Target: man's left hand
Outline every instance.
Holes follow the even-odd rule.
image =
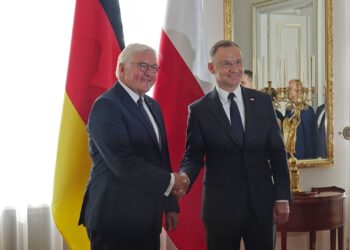
[[[166,220],[166,226],[167,230],[171,231],[176,229],[177,225],[179,222],[179,213],[173,212],[168,212],[165,214]]]
[[[273,209],[273,220],[275,224],[283,224],[287,222],[288,220],[290,211],[289,210],[289,204],[290,203],[282,201],[284,202],[275,202]]]

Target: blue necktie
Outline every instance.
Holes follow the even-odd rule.
[[[240,114],[237,104],[234,99],[235,95],[234,93],[230,93],[228,96],[228,98],[230,101],[230,114],[231,126],[240,146],[242,146],[244,141],[244,130],[241,117]]]

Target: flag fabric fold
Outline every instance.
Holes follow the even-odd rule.
[[[188,105],[210,91],[213,87],[213,83],[212,78],[207,69],[208,57],[207,43],[205,34],[204,17],[202,0],[168,0],[165,24],[162,30],[159,54],[159,61],[160,69],[154,91],[154,97],[160,103],[163,113],[166,126],[172,167],[174,171],[177,171],[185,149],[185,136],[187,123]],[[201,220],[202,172],[190,192],[184,199],[180,200],[181,212],[180,219],[181,221],[175,231],[168,232],[176,248],[183,250],[201,250],[205,249],[205,242],[204,227]]]
[[[52,203],[52,214],[57,227],[68,245],[72,249],[90,249],[89,243],[85,229],[78,225],[81,206],[91,166],[91,162],[88,152],[88,142],[87,133],[85,128],[92,105],[95,99],[114,84],[116,80],[115,71],[118,55],[124,47],[123,31],[118,0],[76,0],[72,38],[66,85],[57,154]]]

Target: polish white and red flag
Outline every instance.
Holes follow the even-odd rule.
[[[185,149],[186,130],[188,111],[188,105],[213,89],[214,85],[211,76],[208,71],[207,66],[209,55],[207,44],[202,0],[168,0],[164,28],[163,26],[159,52],[159,63],[160,69],[154,91],[154,96],[161,106],[166,126],[171,162],[173,170],[177,172]],[[202,179],[203,173],[201,173],[194,184],[190,192],[185,198],[180,200],[180,222],[176,230],[171,232],[167,232],[171,239],[167,244],[167,249],[196,250],[201,250],[205,249],[205,238],[204,227],[201,219]]]

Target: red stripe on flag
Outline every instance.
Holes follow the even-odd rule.
[[[86,124],[94,100],[101,94],[113,85],[116,80],[115,72],[117,57],[120,52],[120,48],[112,27],[102,6],[98,0],[77,0],[75,14],[68,71],[66,89],[66,91],[74,106]]]
[[[203,92],[194,76],[164,31],[162,31],[159,55],[159,61],[160,69],[155,86],[154,95],[155,99],[159,102],[163,112],[167,133],[172,169],[177,171],[185,149],[185,133],[187,124],[188,108],[189,104],[203,96]],[[177,247],[182,250],[201,250],[205,249],[204,229],[200,214],[201,213],[202,181],[202,172],[192,187],[190,194],[180,201],[181,212],[180,217],[181,222],[175,231],[168,232]]]

